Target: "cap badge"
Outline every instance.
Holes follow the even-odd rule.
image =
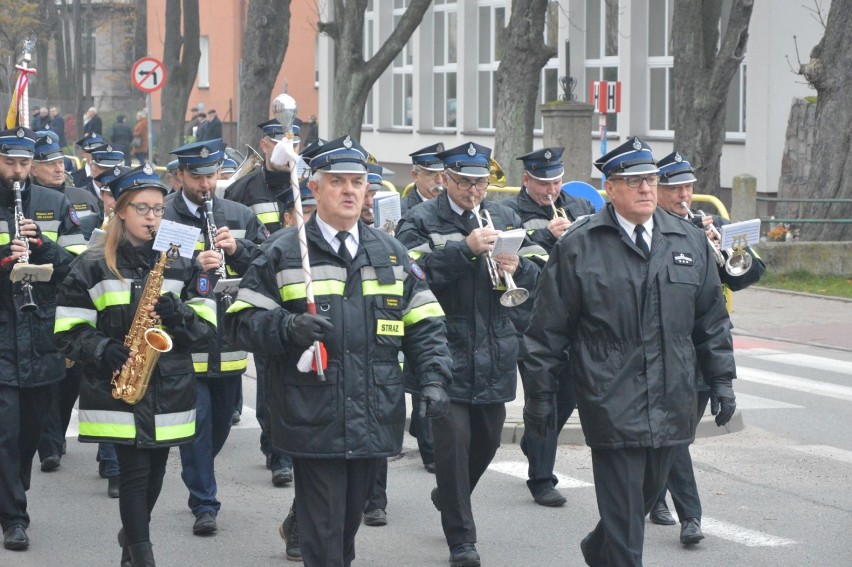
[[[142,171],[147,175],[152,175],[154,172],[152,167],[151,164],[146,162],[143,167]]]
[[[121,167],[118,165],[116,165],[113,171],[113,175],[117,177],[118,176],[121,174]]]
[[[349,135],[347,135],[345,139],[343,141],[343,145],[348,149],[352,148],[352,144],[353,145]]]
[[[682,156],[678,153],[676,153],[674,157],[674,161],[677,163],[681,163],[683,160]]]
[[[438,143],[435,148],[436,152],[437,153],[442,152],[444,151],[444,147],[443,143]]]
[[[210,154],[210,153],[207,147],[202,147],[198,155],[202,158],[207,158]]]
[[[476,155],[476,148],[472,145],[474,144],[470,144],[468,150],[467,149],[467,154],[472,157]]]
[[[18,128],[20,129],[16,132],[16,136],[19,138],[23,138],[25,135],[25,130],[24,132],[23,128]]]
[[[552,158],[552,154],[550,150],[546,150],[544,153],[544,157],[546,160],[550,160]]]
[[[634,138],[634,142],[633,142],[632,146],[634,150],[638,151],[642,149],[642,145],[638,138]]]

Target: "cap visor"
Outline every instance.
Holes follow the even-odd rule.
[[[551,181],[555,180],[560,179],[564,176],[564,167],[559,168],[554,170],[541,170],[536,172],[537,174],[532,173],[530,170],[527,170],[528,175],[533,178],[540,181]]]
[[[122,164],[124,160],[122,159],[106,159],[102,160],[92,160],[97,165],[103,167],[113,167]]]
[[[489,169],[485,167],[475,166],[464,166],[460,168],[451,170],[455,173],[467,177],[486,177],[490,175]]]
[[[367,174],[367,169],[364,164],[357,162],[335,162],[321,169],[323,171],[339,173]]]
[[[209,175],[214,173],[218,171],[221,165],[217,162],[216,163],[203,165],[199,166],[187,166],[188,171],[193,175]]]
[[[687,171],[667,178],[661,178],[659,184],[666,186],[670,186],[693,183],[698,180],[692,173]]]
[[[18,158],[33,158],[35,152],[22,149],[10,148],[4,151],[0,151],[0,155],[9,157]]]
[[[617,176],[621,177],[625,176],[642,175],[656,173],[659,171],[655,164],[638,164],[628,168],[623,171],[613,172],[610,176]]]

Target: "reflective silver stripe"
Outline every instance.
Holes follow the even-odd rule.
[[[9,225],[7,221],[0,221],[0,232],[3,232],[8,233],[9,231]]]
[[[193,304],[200,304],[204,306],[212,311],[214,315],[217,313],[217,304],[214,299],[199,297],[194,297],[186,302],[188,305]]]
[[[433,250],[432,249],[428,242],[427,242],[410,249],[409,248],[409,252],[416,252],[426,254],[424,253],[429,253]]]
[[[541,246],[537,245],[533,245],[520,248],[517,254],[522,257],[531,256],[541,256],[547,258],[548,254]]]
[[[55,319],[75,319],[84,320],[91,323],[93,327],[96,325],[97,317],[97,311],[93,309],[63,306],[57,306],[55,312]]]
[[[168,292],[174,292],[179,298],[184,285],[185,285],[183,281],[174,279],[164,279],[161,290],[161,294],[164,294]]]
[[[244,239],[246,234],[246,230],[244,229],[231,229],[230,232],[231,236],[236,239]]]
[[[208,357],[209,357],[208,353],[192,353],[192,362],[195,363],[205,363],[208,361]]]
[[[523,223],[523,227],[527,229],[534,229],[532,230],[546,228],[550,221],[543,219],[537,218],[533,218]]]
[[[460,233],[440,234],[434,233],[430,233],[429,237],[431,240],[435,248],[441,247],[445,246],[447,242],[456,241],[460,241],[465,240],[466,236]]]
[[[178,425],[183,425],[191,423],[195,421],[196,413],[196,409],[186,411],[167,414],[159,414],[155,415],[155,427],[166,427]]]
[[[327,280],[333,280],[343,282],[347,281],[347,269],[333,266],[312,266],[311,269],[312,276],[314,281]],[[280,289],[285,286],[299,283],[304,284],[304,274],[301,268],[296,269],[288,269],[279,271],[276,275],[276,282]]]
[[[404,311],[404,313],[408,313],[411,310],[426,304],[436,302],[437,300],[431,290],[427,289],[419,292],[414,295]]]
[[[260,309],[273,310],[280,306],[277,302],[258,292],[245,288],[241,288],[237,295],[237,299]]]
[[[241,360],[247,358],[247,351],[230,351],[220,353],[220,359],[223,361],[236,361]]]
[[[87,208],[88,209],[77,211],[77,214],[78,218],[81,218],[89,216],[96,214],[95,212]]]
[[[259,203],[251,206],[250,209],[256,214],[271,212],[276,212],[279,210],[277,204],[273,202],[271,203]]]
[[[374,280],[378,279],[374,266],[366,266],[361,269],[362,281]],[[403,266],[391,266],[393,270],[396,281],[404,281],[407,276]]]
[[[115,292],[130,292],[131,288],[131,282],[127,280],[123,282],[119,280],[103,280],[92,287],[88,291],[91,299],[95,302],[102,296],[108,293]]]
[[[57,221],[53,220],[49,221],[42,221],[36,220],[36,224],[39,226],[42,231],[57,232],[61,225],[61,221]]]
[[[84,410],[82,409],[78,411],[78,420],[82,422],[97,423],[110,423],[124,425],[135,425],[135,418],[132,411],[125,412],[121,411],[95,410]]]
[[[86,241],[84,235],[80,234],[73,234],[71,235],[66,235],[60,236],[57,240],[57,244],[64,248],[74,245],[85,245]]]

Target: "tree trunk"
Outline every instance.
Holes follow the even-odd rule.
[[[289,40],[290,14],[290,0],[250,0],[247,16],[247,25],[244,36],[242,65],[240,83],[240,102],[238,122],[240,126],[237,148],[241,150],[247,145],[256,146],[261,132],[254,126],[270,119],[271,113],[269,102],[278,72],[283,62]]]
[[[48,64],[49,56],[49,45],[51,33],[50,6],[44,3],[40,3],[38,14],[41,20],[40,22],[39,37],[35,45],[35,52],[36,69],[40,71],[35,82],[35,88],[32,94],[36,97],[47,100],[50,96]]]
[[[336,66],[334,74],[332,119],[330,123],[330,131],[332,139],[349,133],[356,139],[360,138],[364,109],[371,88],[392,61],[398,55],[420,23],[432,0],[411,0],[399,23],[379,49],[369,61],[364,61],[363,46],[364,12],[367,6],[367,0],[334,0],[334,22],[320,22],[319,31],[328,34],[333,40]]]
[[[745,54],[753,0],[733,0],[722,40],[719,46],[719,25],[723,0],[678,0],[674,5],[672,21],[672,40],[674,55],[674,149],[685,154],[696,171],[695,193],[719,195],[720,181],[720,158],[725,138],[725,120],[727,95],[730,83],[734,77]]]
[[[199,0],[167,0],[166,9],[166,29],[164,49],[164,64],[168,74],[168,78],[162,90],[160,134],[157,144],[157,155],[160,163],[165,163],[171,150],[182,145],[182,136],[188,99],[196,79],[200,57]],[[181,2],[183,6],[183,18],[181,18]],[[181,31],[181,20],[183,20],[183,35]]]
[[[74,33],[73,64],[71,71],[71,75],[74,79],[74,88],[75,114],[78,134],[82,135],[83,129],[84,102],[83,93],[83,80],[82,31],[84,27],[82,17],[81,0],[73,0],[72,14],[73,28]]]
[[[134,62],[148,55],[147,42],[147,0],[135,0],[135,14],[134,29],[133,50]]]
[[[848,33],[852,26],[852,0],[833,0],[828,14],[824,36],[811,52],[811,61],[801,66],[801,72],[817,90],[815,135],[807,191],[809,198],[852,198],[852,95],[852,36]],[[848,240],[852,234],[852,225],[839,223],[815,224],[807,223],[802,225],[800,234],[803,239],[825,241]],[[813,218],[852,219],[852,203],[819,204],[815,203],[804,207],[802,218]]]
[[[508,185],[519,186],[522,180],[523,164],[514,158],[532,150],[535,112],[538,99],[542,67],[557,53],[555,48],[544,43],[544,24],[549,0],[530,0],[526,2],[513,2],[511,16],[506,29],[497,32],[503,34],[503,55],[496,74],[496,131],[494,153],[506,174]]]
[[[44,0],[48,27],[54,47],[54,55],[56,66],[57,89],[61,96],[67,96],[67,74],[65,45],[63,35],[62,13],[62,8],[52,0]]]
[[[92,11],[91,4],[92,0],[86,0],[85,9],[83,19],[83,30],[85,38],[82,63],[78,68],[84,71],[84,92],[83,96],[85,107],[94,106],[94,99],[92,93],[92,76],[94,69],[93,39],[94,29],[92,22]]]

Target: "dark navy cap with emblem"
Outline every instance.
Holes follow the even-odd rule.
[[[115,149],[109,144],[102,144],[102,145],[92,148],[89,153],[91,154],[93,162],[97,165],[103,167],[112,167],[120,164],[124,162],[124,153]]]
[[[220,169],[220,173],[224,174],[229,173],[234,173],[238,166],[237,162],[233,159],[227,156],[223,161]]]
[[[368,189],[370,191],[376,191],[384,189],[382,173],[383,173],[383,169],[381,165],[371,163],[367,165],[368,175],[367,174]]]
[[[605,176],[623,176],[642,175],[656,173],[658,169],[649,146],[637,137],[633,137],[626,142],[600,158],[594,162],[595,167],[601,171]]]
[[[149,188],[161,190],[164,195],[168,194],[168,188],[160,181],[159,177],[154,171],[150,163],[146,163],[133,169],[128,169],[110,181],[107,185],[116,200],[125,192]]]
[[[101,136],[95,133],[91,133],[77,141],[75,144],[79,147],[85,152],[88,153],[94,148],[105,144],[105,139]]]
[[[283,127],[280,122],[276,118],[263,123],[257,125],[262,129],[265,135],[271,138],[276,139],[280,139],[284,136],[285,132]]]
[[[689,184],[697,181],[692,166],[687,160],[685,154],[675,152],[663,158],[656,164],[659,169],[660,180],[659,185],[669,186],[685,184]]]
[[[301,179],[299,184],[300,190],[300,198],[303,206],[316,206],[316,201],[312,192],[308,186],[309,178],[307,177]],[[294,206],[294,200],[292,191],[287,191],[287,194],[282,202],[285,210],[288,210]]]
[[[322,144],[311,144],[301,155],[309,165],[312,173],[320,170],[340,173],[367,173],[367,152],[350,134]]]
[[[35,150],[36,135],[32,130],[22,127],[18,127],[8,130],[0,131],[0,155],[9,157],[32,158]]]
[[[563,178],[564,173],[564,169],[562,156],[564,152],[565,147],[548,147],[528,153],[517,158],[523,162],[524,168],[529,175],[534,178],[543,181],[550,181]]]
[[[111,191],[110,184],[114,179],[129,171],[132,168],[121,165],[116,165],[115,167],[109,168],[102,172],[94,178],[101,186],[101,190],[108,189]]]
[[[426,147],[409,154],[412,160],[412,164],[423,168],[429,171],[435,171],[439,172],[444,170],[444,161],[436,155],[445,150],[443,143],[438,143]]]
[[[37,139],[34,150],[33,161],[38,162],[49,162],[64,158],[62,151],[58,144],[52,140],[52,138],[48,136],[44,136]]]
[[[187,144],[171,151],[170,153],[176,155],[180,165],[194,175],[207,175],[215,173],[219,168],[225,156],[224,149],[224,145],[221,139],[217,139],[209,140]]]
[[[178,159],[175,159],[168,162],[166,167],[168,172],[171,173],[175,173],[179,168],[180,163]]]
[[[445,168],[450,170],[457,174],[469,177],[485,177],[489,176],[490,170],[489,171],[491,149],[473,142],[467,142],[464,144],[438,153],[436,156],[442,160]]]

